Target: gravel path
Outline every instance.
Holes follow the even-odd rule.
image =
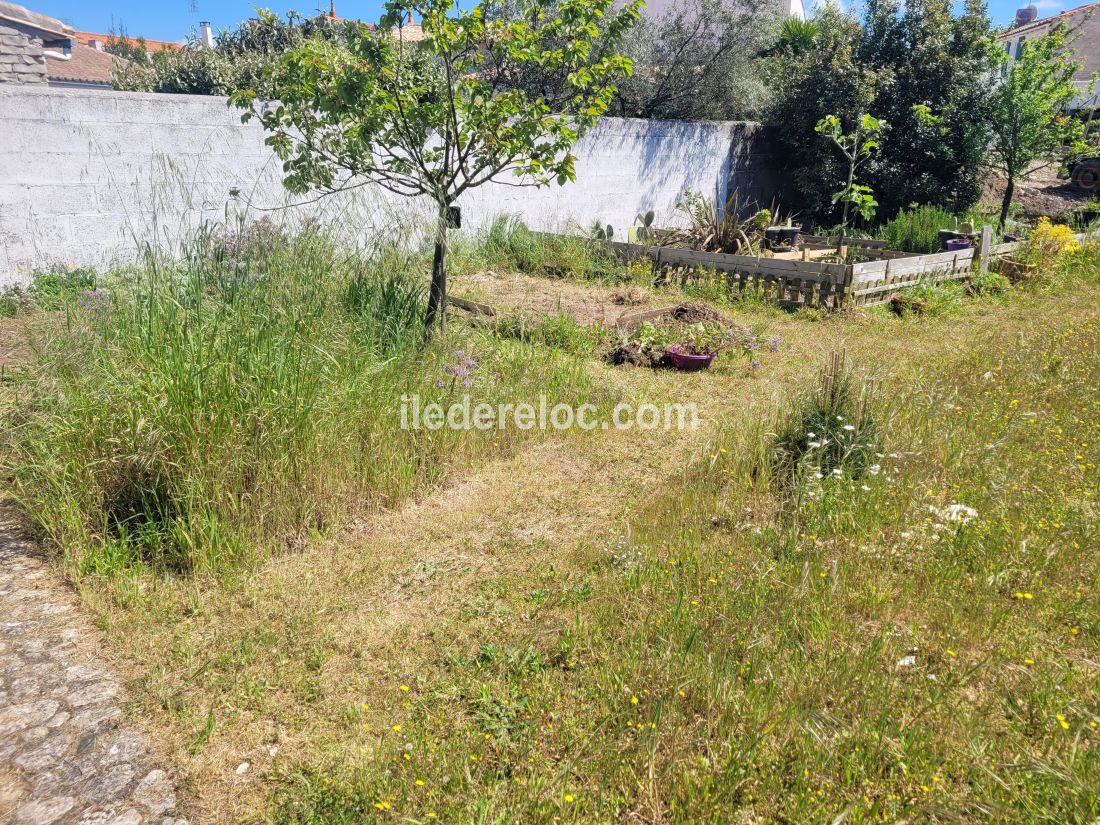
[[[123,724],[123,689],[97,659],[98,636],[82,614],[77,599],[47,564],[32,554],[32,544],[21,534],[11,508],[0,502],[0,819],[1,823],[56,823],[60,825],[186,825],[186,821],[173,816],[176,800],[172,778],[154,763],[142,733]]]

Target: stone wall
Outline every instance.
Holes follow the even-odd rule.
[[[240,214],[267,215],[281,222],[320,220],[353,244],[392,230],[396,223],[412,229],[424,226],[430,205],[393,198],[370,186],[341,195],[294,205],[282,187],[279,164],[263,142],[264,135],[257,123],[244,124],[223,98],[0,86],[0,282],[25,279],[32,269],[53,263],[98,265],[131,258],[144,246],[175,251],[204,223],[232,220]],[[536,229],[555,230],[610,223],[623,238],[637,214],[653,208],[662,224],[676,222],[676,204],[689,188],[723,201],[733,189],[767,204],[771,199],[756,123],[683,123],[606,118],[575,147],[577,182],[538,189],[492,184],[470,192],[461,199],[465,231],[476,231],[498,214],[516,214]]]
[[[1,21],[0,26],[0,84],[22,84],[43,85],[48,82],[46,65],[41,38],[35,35],[33,31],[11,21]]]

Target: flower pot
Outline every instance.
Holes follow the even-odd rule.
[[[795,226],[770,226],[765,229],[765,248],[774,251],[797,251],[801,225]]]
[[[947,245],[953,240],[959,240],[967,238],[964,234],[955,230],[942,229],[938,230],[938,234],[941,246],[941,251],[951,251]]]
[[[944,251],[953,252],[962,251],[971,248],[971,243],[968,239],[962,238],[946,240],[944,246]]]
[[[695,354],[683,351],[679,345],[672,345],[667,348],[667,352],[674,367],[679,370],[686,371],[696,371],[708,368],[717,354],[714,350],[704,354]]]

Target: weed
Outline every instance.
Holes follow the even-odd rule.
[[[793,408],[779,425],[773,443],[772,470],[775,477],[787,483],[807,477],[819,480],[833,476],[857,480],[874,462],[874,455],[879,439],[878,426],[870,411],[871,384],[857,381],[848,366],[844,352],[834,352],[821,374],[819,386],[796,401]]]
[[[79,571],[121,570],[139,561],[165,571],[225,570],[340,523],[353,512],[394,502],[421,486],[438,482],[446,465],[480,452],[477,442],[505,450],[517,435],[406,431],[397,426],[402,394],[434,398],[439,367],[458,342],[441,339],[427,352],[420,350],[421,285],[397,251],[383,247],[368,259],[340,255],[328,235],[311,226],[293,237],[262,231],[260,239],[234,245],[199,243],[183,262],[113,275],[110,300],[88,297],[68,306],[64,320],[46,327],[16,404],[6,416],[4,470],[11,476],[13,492]],[[488,400],[503,396],[512,402],[539,393],[591,396],[587,377],[565,356],[457,329],[488,366],[472,391]],[[47,281],[54,296],[95,283],[86,273]]]

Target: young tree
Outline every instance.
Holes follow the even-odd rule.
[[[991,140],[988,161],[991,168],[1006,178],[1006,186],[1000,212],[999,225],[1003,229],[1008,216],[1017,181],[1021,176],[1087,151],[1084,123],[1066,114],[1067,107],[1082,90],[1075,87],[1073,79],[1081,64],[1072,61],[1067,45],[1069,31],[1063,23],[1041,37],[1024,41],[1022,51],[1007,67],[1007,73],[993,91],[990,119]]]
[[[561,185],[575,177],[573,143],[608,109],[617,79],[630,75],[631,61],[612,49],[637,19],[641,0],[614,9],[614,0],[508,0],[484,0],[467,12],[451,0],[390,0],[378,31],[352,25],[338,44],[313,39],[285,56],[272,80],[273,103],[261,102],[251,90],[234,95],[230,102],[247,110],[241,119],[258,118],[270,135],[266,140],[283,162],[285,186],[294,193],[339,191],[368,182],[401,196],[429,198],[436,206],[434,259],[425,328],[442,325],[446,298],[445,255],[448,229],[454,222],[456,202],[467,191],[494,180],[520,186]],[[516,78],[532,65],[564,78],[566,92],[553,100],[517,85]],[[412,13],[420,18],[424,41],[410,44],[401,37],[400,26]]]
[[[866,113],[857,117],[855,130],[848,134],[844,134],[840,119],[835,115],[828,115],[820,120],[815,128],[818,133],[828,138],[840,149],[848,164],[846,187],[833,194],[832,203],[843,203],[842,226],[847,226],[850,206],[866,221],[871,221],[878,205],[869,186],[855,182],[855,175],[859,166],[867,161],[879,146],[879,137],[887,124]]]

